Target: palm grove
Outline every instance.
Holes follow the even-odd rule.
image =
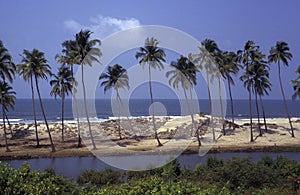
[[[176,89],[180,87],[183,89],[188,109],[192,118],[191,135],[197,137],[199,148],[201,144],[199,129],[194,121],[194,115],[191,110],[191,106],[188,101],[192,99],[191,92],[192,87],[197,85],[197,74],[201,71],[205,70],[206,76],[210,113],[212,108],[210,86],[209,82],[216,78],[220,89],[220,83],[222,79],[226,80],[230,97],[231,117],[230,128],[235,128],[234,119],[234,109],[233,98],[231,90],[234,83],[233,77],[237,76],[238,72],[242,71],[242,75],[240,79],[248,93],[249,101],[250,127],[250,141],[254,142],[253,135],[254,128],[258,130],[260,137],[264,131],[268,131],[266,123],[265,112],[263,101],[263,97],[270,93],[272,85],[269,80],[269,74],[270,68],[277,66],[278,74],[278,78],[286,113],[290,126],[289,130],[292,137],[295,136],[281,80],[281,70],[282,66],[288,66],[292,56],[289,50],[288,44],[282,41],[278,41],[270,50],[268,56],[262,53],[258,45],[251,41],[247,41],[242,49],[237,51],[222,51],[214,40],[204,39],[199,47],[199,53],[187,56],[180,56],[177,60],[170,63],[171,70],[165,74],[169,79],[169,84]],[[0,40],[0,99],[3,124],[3,133],[5,142],[6,152],[10,151],[8,141],[8,134],[14,139],[13,133],[10,127],[8,118],[6,113],[13,109],[16,98],[16,94],[11,85],[17,74],[30,84],[31,91],[32,109],[35,129],[36,147],[40,147],[39,136],[39,131],[36,118],[36,113],[35,102],[36,92],[51,146],[52,152],[56,151],[51,135],[51,130],[48,124],[39,87],[39,81],[42,79],[47,79],[51,78],[50,83],[52,87],[50,94],[56,98],[61,97],[61,141],[64,142],[64,104],[66,96],[72,95],[75,107],[75,116],[77,123],[78,147],[82,146],[81,130],[79,123],[78,107],[75,94],[77,84],[80,82],[83,88],[84,109],[87,121],[89,134],[94,150],[96,147],[90,123],[86,102],[86,96],[84,78],[84,66],[91,66],[93,61],[100,62],[100,58],[102,54],[98,46],[102,43],[96,39],[91,39],[92,32],[88,30],[81,30],[75,37],[62,43],[62,51],[54,57],[59,65],[57,74],[53,74],[50,66],[43,53],[36,48],[31,51],[24,49],[22,54],[20,63],[16,64],[14,63],[10,54]],[[153,90],[151,78],[151,70],[156,69],[160,70],[164,68],[164,64],[166,61],[166,55],[163,49],[159,47],[159,41],[153,37],[146,39],[144,47],[140,47],[135,57],[139,62],[142,69],[148,73],[149,85],[149,94],[151,103],[153,103]],[[116,92],[116,98],[118,102],[118,114],[123,103],[118,91],[121,89],[125,90],[130,88],[128,82],[129,78],[124,68],[119,64],[107,67],[107,72],[100,75],[101,87],[104,87],[104,93],[112,87]],[[294,90],[293,99],[300,98],[300,65],[295,72],[297,78],[290,81]],[[157,141],[158,146],[162,146],[157,132],[157,128],[155,124],[154,107],[151,110],[154,136]],[[74,77],[74,66],[78,65],[81,69],[81,81],[76,81]],[[256,113],[258,120],[255,126],[252,117],[253,113],[252,106],[252,99],[254,99]],[[120,117],[118,123],[119,138],[123,139],[120,128]],[[225,136],[226,133],[225,124],[223,120],[223,125],[221,131]],[[261,113],[264,121],[263,130],[261,126],[260,119]],[[220,98],[222,118],[224,118],[224,112],[222,109],[221,92]],[[213,140],[215,140],[215,131],[213,128]],[[215,119],[211,115],[211,121]],[[259,112],[261,106],[262,113]],[[8,130],[6,123],[8,123]]]

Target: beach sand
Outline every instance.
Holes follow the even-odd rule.
[[[196,126],[192,127],[191,116],[173,117],[155,117],[155,123],[158,135],[163,146],[157,148],[157,142],[155,138],[151,118],[141,118],[129,119],[123,118],[120,122],[122,140],[119,139],[118,128],[118,120],[110,120],[103,122],[91,122],[91,128],[95,144],[98,149],[92,150],[93,147],[87,123],[80,123],[80,128],[84,146],[79,148],[77,145],[77,123],[65,123],[65,141],[62,143],[61,134],[61,124],[52,122],[49,126],[54,143],[57,151],[52,154],[46,126],[43,122],[38,124],[38,134],[40,141],[40,147],[36,148],[36,137],[34,124],[12,124],[11,127],[13,134],[13,138],[10,132],[8,124],[7,127],[7,134],[9,146],[11,152],[5,152],[5,143],[3,133],[3,125],[0,125],[0,159],[36,158],[45,157],[62,157],[77,156],[110,155],[145,154],[166,153],[198,153],[205,154],[208,152],[263,151],[275,151],[279,148],[288,148],[300,150],[300,119],[292,119],[294,128],[295,138],[292,138],[288,121],[286,118],[267,119],[267,132],[261,118],[262,137],[259,134],[257,120],[253,120],[253,130],[254,142],[250,142],[250,131],[249,120],[235,120],[235,130],[233,130],[231,123],[225,119],[226,136],[222,134],[222,120],[215,118],[212,123],[209,115],[198,114],[194,116]],[[202,145],[199,150],[193,127],[199,129]],[[213,141],[213,132],[217,140]]]

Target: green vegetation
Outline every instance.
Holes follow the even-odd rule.
[[[296,194],[300,193],[300,165],[296,162],[283,157],[279,157],[273,161],[270,157],[263,157],[258,162],[254,162],[247,158],[241,158],[235,157],[229,160],[223,160],[208,156],[206,164],[198,164],[194,170],[181,168],[177,160],[172,161],[163,167],[146,171],[128,171],[123,173],[109,169],[103,171],[87,170],[82,172],[78,178],[76,183],[71,181],[60,175],[56,175],[52,169],[48,169],[43,172],[35,171],[31,171],[29,165],[25,164],[18,170],[11,168],[6,164],[0,163],[0,194],[100,194],[203,194],[207,195],[218,194]]]

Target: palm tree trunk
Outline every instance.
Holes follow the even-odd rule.
[[[227,76],[228,85],[229,93],[230,97],[231,109],[232,120],[233,130],[235,130],[234,115],[233,99],[232,97],[231,86],[230,81]]]
[[[252,104],[251,100],[252,102],[251,98],[252,100],[251,95],[250,87],[248,85],[249,99],[249,103],[250,117],[250,142],[253,142],[254,141],[253,137],[253,133],[252,120]]]
[[[49,137],[52,150],[52,152],[55,152],[56,150],[54,145],[53,142],[50,130],[48,124],[45,113],[42,102],[42,98],[41,97],[39,88],[38,84],[38,80],[36,76],[35,77],[36,87],[38,95],[40,106],[42,113],[44,119],[48,134]]]
[[[72,95],[74,100],[75,110],[77,124],[78,136],[78,147],[81,147],[82,146],[81,131],[80,132],[79,116],[78,105],[75,93],[75,81],[74,76],[73,65],[71,65],[71,74],[73,82],[72,84],[73,88]]]
[[[5,118],[5,113],[4,104],[2,96],[2,90],[0,90],[0,97],[1,95],[0,99],[1,97],[2,112],[3,125],[4,133],[5,142],[6,152],[10,152],[9,145],[8,147],[7,135],[6,131]]]
[[[282,95],[285,107],[285,108],[289,122],[292,134],[291,132],[291,136],[294,137],[295,137],[293,128],[292,124],[291,119],[288,108],[286,101],[286,100],[283,87],[282,85],[281,76],[280,66],[280,62],[278,60],[278,73],[280,85]]]
[[[223,135],[226,135],[225,128],[224,114],[223,107],[222,99],[221,94],[221,85],[220,78],[218,78],[219,87],[218,85],[219,89],[219,98],[221,110],[221,115],[222,127]]]
[[[122,140],[121,132],[120,123],[120,103],[121,105],[119,93],[117,89],[116,88],[117,97],[116,97],[118,101],[118,132],[120,140]]]
[[[149,83],[150,98],[152,109],[151,108],[152,112],[152,117],[153,129],[155,133],[155,139],[157,140],[159,148],[160,146],[164,146],[163,145],[160,141],[158,137],[157,131],[156,128],[154,112],[153,97],[152,90],[151,75],[151,69],[150,65],[148,65]]]
[[[209,113],[211,117],[210,123],[212,124],[213,142],[214,141],[216,140],[215,133],[214,125],[213,121],[212,108],[212,102],[211,98],[210,85],[209,87],[210,83],[209,77],[208,72],[207,70],[207,72],[207,87],[208,91],[209,105],[210,113]]]
[[[64,142],[64,107],[65,95],[63,91],[62,94],[62,101],[61,99],[62,103],[62,106],[61,104],[62,108],[61,107],[62,111],[61,116],[62,114],[61,118],[62,122],[61,120],[62,130],[62,142]]]
[[[37,126],[36,114],[35,105],[34,94],[33,81],[32,74],[30,77],[31,90],[32,100],[32,106],[34,118],[35,131],[36,137],[36,139],[37,145],[35,146],[39,147],[39,140]]]
[[[81,64],[82,76],[82,85],[83,89],[84,101],[84,108],[87,120],[89,131],[90,137],[92,142],[93,148],[93,149],[97,149],[95,144],[92,132],[90,123],[89,118],[87,107],[86,102],[86,93],[84,79],[84,71],[83,64]]]
[[[258,122],[259,136],[262,136],[262,133],[260,125],[260,117],[258,104],[257,91],[255,88],[255,100],[256,106],[257,116]]]
[[[9,130],[11,135],[11,139],[13,139],[14,138],[13,133],[10,122],[6,113],[5,112],[5,117],[8,124]]]
[[[186,89],[184,88],[183,87],[186,102],[189,114],[190,114],[192,122],[191,132],[191,136],[193,136],[195,122],[194,124],[194,117],[192,112],[191,109],[188,98],[186,93]]]
[[[262,95],[259,95],[260,99],[260,102],[262,109],[264,121],[265,130],[267,133],[267,126],[265,114],[264,105],[262,99]]]
[[[188,102],[188,101],[185,89],[184,90],[185,97],[188,105],[189,112],[190,111],[192,122],[192,128],[194,127],[196,133],[195,133],[197,137],[198,145],[199,148],[201,146],[201,142],[200,138],[199,131],[194,120],[194,116],[192,110],[191,112],[191,107],[189,103]],[[190,87],[190,101],[194,100],[193,99],[192,96],[192,92]]]

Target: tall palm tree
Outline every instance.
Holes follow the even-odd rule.
[[[80,32],[75,35],[76,48],[73,51],[78,58],[80,63],[81,69],[81,82],[83,90],[84,105],[84,109],[86,116],[87,121],[90,135],[93,147],[93,149],[96,149],[96,146],[94,140],[89,118],[86,101],[86,92],[84,78],[84,65],[88,65],[91,66],[94,61],[100,62],[98,59],[102,54],[100,49],[96,47],[96,46],[101,44],[100,40],[96,39],[94,39],[90,40],[92,32],[88,30],[81,30]]]
[[[7,81],[12,82],[15,77],[15,72],[16,68],[14,63],[12,62],[12,58],[7,49],[3,44],[1,40],[0,41],[0,81],[6,82],[4,81],[9,80]],[[3,106],[5,102],[0,102]],[[2,94],[2,92],[0,89],[0,94]],[[1,101],[4,99],[2,97]],[[5,133],[5,137],[6,139],[6,135]],[[12,137],[12,134],[11,135]]]
[[[230,97],[231,109],[232,120],[233,130],[235,130],[234,119],[234,111],[233,100],[232,96],[231,85],[234,85],[234,81],[232,77],[232,75],[235,76],[237,76],[239,69],[241,66],[239,63],[239,56],[234,52],[222,52],[222,56],[221,54],[222,59],[222,63],[219,69],[223,77],[223,78],[227,80],[229,93]]]
[[[244,86],[247,90],[249,95],[249,102],[250,120],[250,141],[252,142],[254,141],[253,137],[253,133],[252,114],[252,106],[251,89],[252,81],[253,80],[249,79],[251,73],[250,68],[252,62],[253,64],[253,53],[257,48],[257,47],[253,41],[250,40],[246,42],[242,51],[240,50],[237,52],[239,53],[241,62],[244,64],[244,68],[245,70],[244,74],[239,78],[243,81],[244,81]]]
[[[118,102],[118,130],[120,141],[122,138],[120,124],[120,108],[122,103],[121,98],[119,94],[119,89],[123,88],[124,89],[129,89],[129,79],[126,70],[121,65],[117,64],[113,65],[115,66],[108,66],[107,71],[106,73],[102,73],[99,78],[99,80],[104,80],[101,84],[100,86],[103,87],[104,85],[104,92],[105,94],[107,90],[113,87],[113,88],[116,92],[116,98]]]
[[[208,92],[209,101],[210,109],[210,113],[212,113],[212,104],[210,86],[210,81],[212,81],[215,75],[216,69],[215,65],[213,65],[214,58],[215,58],[217,54],[221,51],[215,41],[210,39],[205,39],[205,40],[201,42],[202,50],[200,47],[200,54],[202,54],[203,55],[201,65],[203,62],[205,63],[204,67],[206,71],[207,88]]]
[[[149,88],[151,105],[153,104],[153,94],[152,89],[151,72],[151,68],[155,68],[154,69],[158,68],[159,70],[163,69],[163,62],[165,62],[165,58],[166,56],[164,50],[158,47],[159,42],[158,41],[158,40],[153,37],[149,38],[149,37],[145,40],[145,44],[144,47],[140,47],[138,52],[136,53],[135,57],[136,59],[140,59],[139,62],[142,68],[144,69],[146,63],[148,66]],[[155,137],[158,143],[158,146],[162,146],[162,144],[159,139],[158,136],[155,122],[154,111],[154,106],[152,106],[152,118],[153,128],[155,135]]]
[[[185,97],[187,104],[188,110],[191,116],[192,122],[192,131],[193,133],[195,128],[195,130],[198,142],[198,145],[200,148],[201,144],[198,128],[196,126],[194,119],[194,115],[191,109],[191,104],[190,106],[189,100],[187,96],[186,90],[190,90],[190,94],[193,86],[194,85],[196,85],[196,77],[197,67],[190,61],[186,57],[182,56],[180,56],[180,57],[181,58],[177,59],[177,62],[173,62],[169,65],[175,70],[168,71],[166,74],[167,79],[170,76],[169,84],[173,86],[174,89],[178,89],[180,84],[184,92]],[[190,100],[191,102],[192,100],[192,96]]]
[[[267,131],[267,126],[263,101],[262,100],[262,96],[264,95],[268,95],[272,85],[271,84],[269,80],[269,67],[266,61],[265,60],[266,56],[260,52],[256,52],[255,55],[256,55],[254,59],[254,65],[252,69],[253,71],[253,82],[254,82],[253,86],[253,90],[255,94],[256,104],[256,109],[257,111],[260,134],[260,137],[262,134],[259,119],[259,112],[258,107],[257,96],[259,96],[260,102],[262,109],[264,121],[265,131]]]
[[[58,63],[62,64],[64,66],[69,66],[71,71],[71,75],[73,82],[72,87],[73,85],[72,96],[74,102],[76,119],[77,123],[78,139],[78,147],[82,147],[81,131],[80,129],[79,118],[78,103],[76,97],[76,90],[75,86],[77,85],[77,82],[74,77],[74,65],[79,64],[80,64],[79,54],[78,56],[76,53],[76,41],[72,40],[67,40],[62,43],[63,50],[62,48],[62,54],[57,54],[55,57]]]
[[[285,107],[286,112],[289,122],[291,130],[291,136],[294,137],[295,137],[290,115],[286,101],[286,100],[283,87],[282,85],[281,74],[281,65],[280,63],[281,61],[284,66],[288,66],[288,60],[291,60],[293,56],[292,55],[289,51],[290,50],[287,43],[283,41],[277,41],[275,46],[271,47],[268,58],[270,64],[271,63],[277,63],[278,67],[278,75],[281,91]]]
[[[290,82],[293,86],[294,91],[295,91],[293,95],[292,94],[292,98],[294,101],[297,97],[298,98],[300,99],[300,64],[295,72],[295,74],[298,74],[298,77]]]
[[[223,106],[222,96],[221,89],[221,79],[224,74],[225,76],[225,69],[224,62],[225,58],[222,56],[224,55],[222,51],[219,52],[213,56],[215,63],[216,61],[217,67],[217,68],[215,72],[215,76],[217,77],[218,81],[218,86],[219,98],[221,114],[222,124],[222,129],[223,135],[226,135],[225,126],[224,118],[225,118]]]
[[[34,48],[31,52],[25,49],[24,51],[23,49],[23,56],[22,54],[21,64],[17,65],[17,69],[21,77],[22,75],[24,79],[26,82],[29,78],[30,79],[32,90],[33,92],[33,79],[35,80],[36,90],[38,95],[40,106],[45,123],[50,141],[52,152],[56,152],[53,142],[51,134],[47,120],[44,109],[40,92],[39,87],[39,79],[47,79],[48,76],[52,74],[51,72],[51,68],[47,63],[47,61],[44,56],[44,53]]]
[[[258,104],[258,91],[261,91],[262,83],[265,79],[268,79],[268,70],[265,69],[269,66],[267,66],[267,62],[264,59],[266,56],[260,52],[258,48],[256,50],[251,53],[251,56],[252,62],[249,66],[249,74],[247,79],[246,80],[251,86],[252,93],[254,93],[256,109],[258,122],[259,136],[262,136],[262,133],[260,125],[260,116]],[[265,116],[264,114],[265,128],[266,126]]]
[[[9,104],[14,104],[16,98],[15,96],[16,92],[13,91],[11,86],[9,86],[7,82],[3,81],[0,81],[0,92],[1,92],[0,96],[1,100],[2,114],[3,123],[4,135],[5,140],[6,152],[9,152],[10,150],[8,146],[7,135],[6,131],[5,118],[7,106]]]
[[[31,90],[32,106],[34,121],[35,130],[36,140],[36,147],[38,147],[40,146],[39,141],[37,125],[36,113],[35,104],[34,86],[33,83],[33,73],[32,75],[29,71],[28,73],[28,64],[18,64],[16,68],[17,68],[17,71],[21,77],[22,76],[25,81],[29,81],[30,83]]]
[[[50,95],[54,95],[55,98],[60,95],[62,104],[61,105],[61,113],[62,137],[62,141],[64,141],[64,110],[65,96],[72,92],[73,88],[74,81],[69,68],[65,67],[61,66],[63,67],[60,67],[58,72],[57,75],[51,75],[55,78],[50,81],[50,85],[52,86],[52,91],[51,89]]]
[[[206,39],[202,41],[200,46],[199,47],[200,53],[196,54],[189,55],[189,59],[195,64],[198,69],[199,73],[204,68],[206,72],[206,78],[208,95],[209,103],[209,107],[210,111],[209,112],[211,115],[211,123],[213,122],[212,109],[212,101],[211,97],[210,84],[213,80],[217,69],[214,64],[214,59],[213,59],[218,52],[220,52],[220,50],[217,45],[216,42],[210,39]],[[214,125],[212,129],[213,133],[213,141],[215,141],[216,140],[214,127]]]

